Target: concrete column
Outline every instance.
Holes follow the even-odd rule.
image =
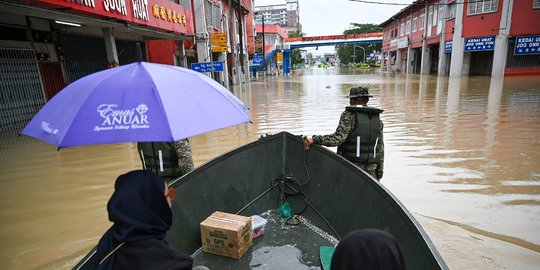
[[[446,68],[447,66],[447,60],[448,56],[445,52],[445,31],[440,31],[439,52],[438,71],[437,75],[440,76],[445,76],[447,72]],[[440,29],[446,29],[446,19],[441,19],[443,20],[439,20],[439,24],[442,24]],[[438,16],[443,16],[445,15],[442,15],[447,13],[447,5],[444,5],[443,12],[443,14],[438,14]]]
[[[424,11],[424,18],[425,18],[423,34],[422,38],[421,63],[420,74],[425,75],[429,75],[430,71],[430,54],[431,52],[427,43],[428,24],[432,25],[428,23],[428,2],[430,1],[426,1],[426,3]]]
[[[440,76],[445,76],[447,72],[446,73],[447,61],[448,56],[445,52],[445,45],[444,34],[442,34],[440,40],[439,52],[438,71],[437,75]]]
[[[500,77],[504,76],[505,69],[508,50],[508,36],[510,32],[511,24],[511,18],[512,12],[513,0],[503,0],[502,9],[502,13],[500,22],[499,33],[496,37],[495,43],[493,63],[492,66],[492,77]]]
[[[228,89],[229,87],[228,73],[227,62],[227,54],[225,53],[219,53],[217,61],[222,62],[223,62],[224,69],[221,73],[220,71],[219,80],[219,81],[222,85]]]
[[[212,44],[209,44],[209,34],[206,28],[206,18],[204,0],[193,0],[193,9],[195,12],[194,20],[195,18],[195,26],[196,38],[197,50],[198,62],[210,62],[209,47]]]
[[[401,73],[402,66],[401,51],[399,48],[396,51],[396,63],[395,61],[396,70],[399,69]]]
[[[381,66],[381,72],[384,72],[385,67],[384,62],[385,57],[386,53],[381,51],[381,58],[380,60],[381,64],[380,62]]]
[[[104,39],[108,64],[114,63],[119,64],[118,56],[117,51],[114,34],[112,28],[102,28],[102,31],[104,35]]]
[[[406,73],[409,74],[413,74],[414,72],[413,62],[415,57],[414,55],[414,51],[411,46],[411,44],[409,44],[408,48],[406,62],[407,60],[406,67]]]
[[[187,60],[185,54],[185,50],[182,39],[177,43],[178,45],[178,49],[175,55],[175,65],[178,66],[187,68]]]
[[[430,47],[426,44],[426,40],[423,40],[422,45],[421,65],[420,74],[425,75],[429,75],[430,73],[430,64],[431,52]]]
[[[450,77],[458,77],[462,76],[463,57],[464,51],[464,41],[462,37],[463,23],[464,4],[456,4],[456,15],[454,29],[453,39],[451,60],[450,67]]]

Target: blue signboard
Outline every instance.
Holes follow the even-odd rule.
[[[202,72],[219,72],[223,71],[223,62],[203,62],[201,63],[192,63],[191,65],[191,69],[195,71]]]
[[[262,64],[263,60],[262,54],[255,54],[253,57],[253,63],[254,65],[258,65]]]
[[[447,53],[447,54],[452,52],[453,41],[449,40],[451,41],[445,41],[445,51],[443,52]]]
[[[495,36],[487,36],[483,37],[467,38],[465,40],[464,51],[466,52],[481,51],[485,51],[494,50],[495,40]]]
[[[520,36],[516,37],[516,40],[514,50],[514,55],[540,54],[540,35],[537,35],[533,36]]]

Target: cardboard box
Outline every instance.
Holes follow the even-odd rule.
[[[203,251],[233,258],[240,259],[251,246],[252,244],[252,226],[251,217],[246,217],[222,212],[216,211],[200,224],[201,233],[202,249]]]

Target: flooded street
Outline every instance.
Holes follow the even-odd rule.
[[[199,166],[212,158],[257,139],[262,135],[286,131],[299,135],[328,134],[334,132],[341,113],[348,102],[346,96],[352,86],[366,85],[373,96],[368,105],[384,108],[385,168],[382,183],[405,205],[426,231],[451,269],[537,269],[540,261],[540,76],[506,77],[504,81],[485,77],[453,79],[414,75],[393,75],[329,68],[302,71],[289,78],[264,77],[234,89],[235,94],[250,107],[250,115],[253,123],[211,132],[191,138],[195,165]],[[134,144],[100,145],[68,148],[57,151],[55,147],[28,137],[11,134],[2,134],[0,141],[0,269],[70,269],[94,246],[110,224],[107,219],[106,204],[112,192],[114,181],[119,174],[142,166]]]

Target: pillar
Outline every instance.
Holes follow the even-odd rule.
[[[453,37],[452,52],[450,66],[450,77],[458,77],[462,76],[463,57],[464,51],[464,41],[462,37],[463,23],[464,4],[456,4],[456,15],[454,29]]]
[[[496,37],[495,43],[493,63],[492,66],[492,77],[500,77],[504,76],[505,69],[508,50],[508,35],[510,34],[513,0],[503,0],[502,9],[502,13],[500,22],[499,33]]]
[[[209,41],[209,34],[206,28],[206,16],[205,12],[204,0],[193,0],[193,9],[196,13],[194,17],[195,21],[195,26],[197,50],[198,62],[210,62],[209,47],[210,46]]]
[[[415,57],[414,52],[414,51],[411,46],[411,43],[409,43],[407,54],[407,58],[406,59],[407,63],[406,64],[407,74],[412,74],[414,73],[413,62]]]
[[[112,28],[102,28],[102,31],[104,35],[105,48],[106,48],[107,62],[110,66],[111,65],[117,66],[119,63],[117,51],[114,34]]]

